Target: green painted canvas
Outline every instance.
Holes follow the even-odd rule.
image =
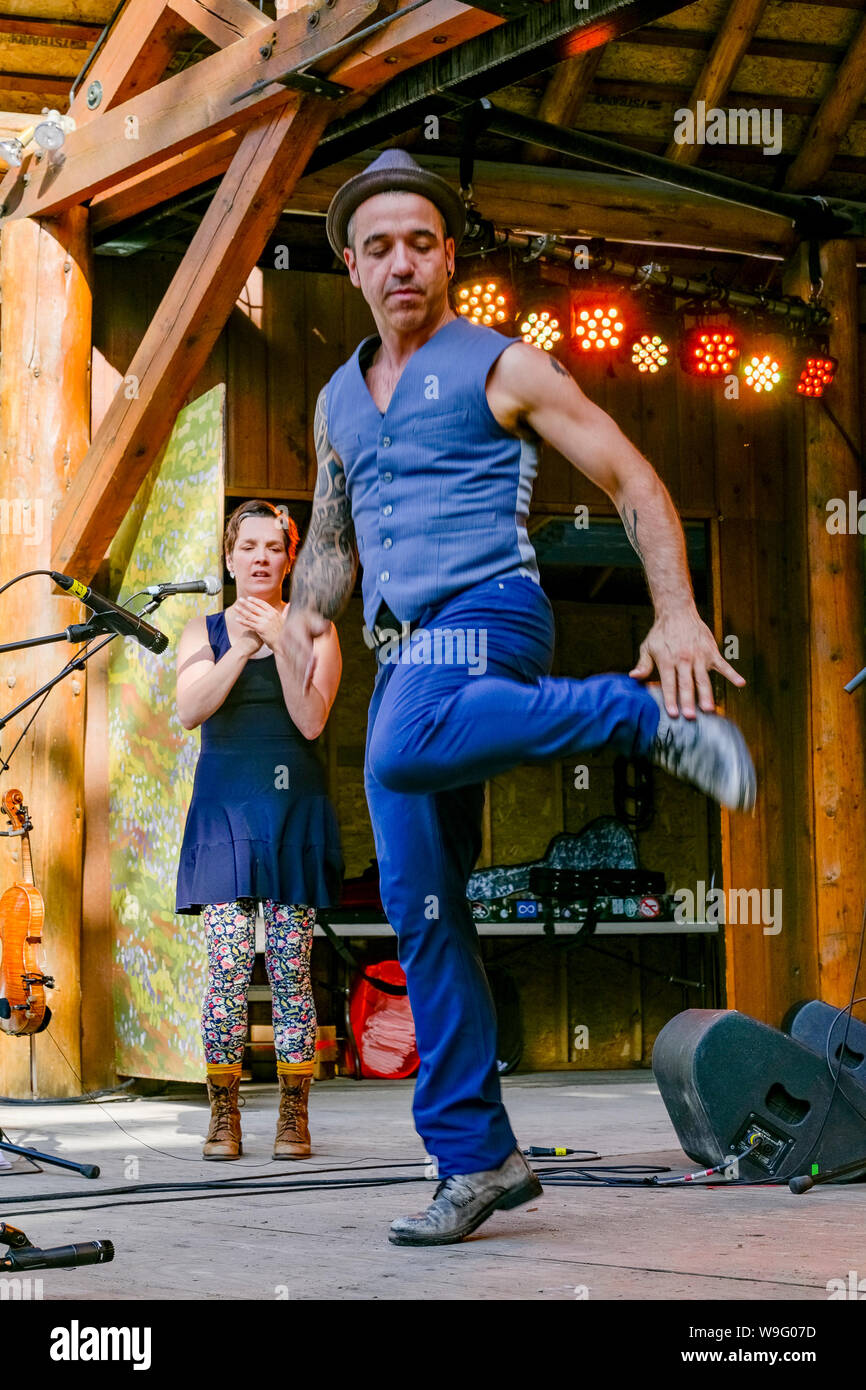
[[[206,979],[206,955],[201,918],[174,914],[177,864],[199,747],[199,734],[184,731],[175,708],[175,655],[182,628],[195,615],[216,611],[219,600],[203,595],[178,595],[167,598],[151,619],[171,640],[166,652],[156,656],[128,637],[111,643],[109,679],[109,761],[112,910],[115,926],[114,997],[117,1070],[122,1074],[162,1080],[202,1080],[205,1073],[198,1021]],[[124,575],[120,603],[151,584],[222,574],[225,387],[221,384],[183,409],[178,416],[143,515]]]

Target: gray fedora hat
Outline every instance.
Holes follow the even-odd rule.
[[[406,150],[388,149],[381,154],[364,170],[351,178],[338,189],[329,206],[326,225],[328,239],[336,254],[341,257],[347,242],[347,228],[352,215],[363,201],[382,192],[398,190],[419,194],[434,203],[445,219],[447,234],[459,243],[465,231],[465,209],[461,196],[437,175],[422,168]]]

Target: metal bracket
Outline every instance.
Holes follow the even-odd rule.
[[[310,61],[317,62],[338,52],[348,44],[355,44],[429,2],[429,0],[412,0],[409,4],[327,47],[308,62],[281,74],[260,79],[249,88],[231,99],[230,104],[235,104],[275,84],[332,99],[337,99],[346,95],[352,90],[309,71],[307,66]],[[319,22],[319,10],[314,10],[308,15],[307,24],[308,29],[315,29]],[[273,44],[269,43],[259,49],[261,56],[267,60],[273,53]],[[325,0],[325,8],[331,8],[334,0]]]
[[[331,100],[335,100],[346,96],[351,89],[307,70],[301,69],[272,80],[287,88],[298,90],[304,93],[316,95]]]
[[[336,101],[342,96],[348,96],[351,88],[346,88],[338,82],[332,82],[312,72],[300,68],[295,72],[289,72],[282,78],[272,78],[271,80],[298,92],[305,92],[311,96],[324,96],[329,101]]]

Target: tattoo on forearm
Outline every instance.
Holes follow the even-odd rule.
[[[563,367],[561,363],[551,356],[548,360],[555,371],[561,375],[567,376],[570,374],[565,367]]]
[[[622,512],[620,513],[622,522],[628,538],[632,546],[642,563],[645,564],[644,557],[637,536],[638,517],[637,510],[632,507],[632,515],[630,520],[627,509],[623,508]]]
[[[328,436],[325,392],[323,388],[318,397],[314,425],[315,446],[319,465],[311,520],[306,538],[296,560],[292,575],[291,600],[300,608],[310,609],[332,620],[339,616],[353,589],[357,564],[354,529],[346,488],[345,472]]]

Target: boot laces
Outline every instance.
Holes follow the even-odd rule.
[[[230,1088],[226,1086],[213,1085],[213,1102],[212,1127],[215,1135],[225,1130],[230,1132],[233,1108]]]

